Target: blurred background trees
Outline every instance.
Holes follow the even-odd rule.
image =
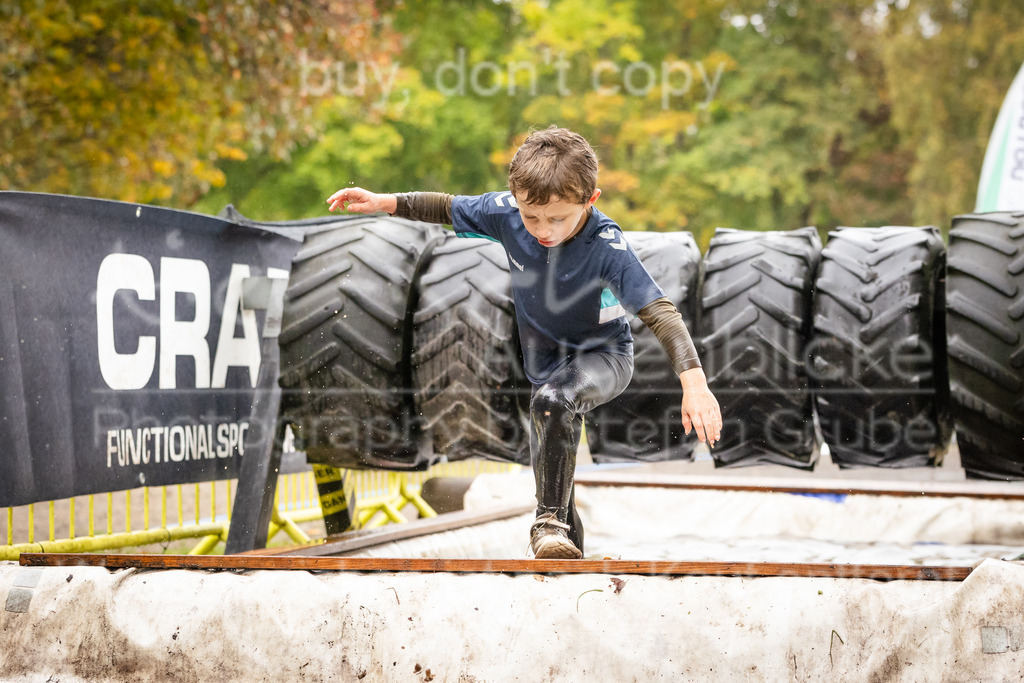
[[[292,152],[316,136],[321,126],[313,111],[313,101],[300,94],[296,75],[304,55],[345,55],[364,61],[387,61],[398,55],[399,45],[372,4],[323,0],[298,3],[255,0],[248,2],[81,0],[18,0],[0,4],[0,50],[5,96],[0,102],[0,188],[75,194],[189,207],[213,187],[223,187],[227,181],[221,164],[232,159],[287,160]]]
[[[0,154],[0,188],[60,192],[149,202],[216,213],[228,201],[255,219],[284,219],[323,214],[325,196],[349,183],[387,191],[422,189],[472,193],[503,188],[506,163],[527,131],[556,124],[575,128],[592,142],[601,158],[602,208],[628,229],[690,229],[704,245],[716,226],[782,230],[807,225],[948,224],[950,216],[972,210],[985,147],[1003,98],[1024,56],[1024,5],[1016,0],[437,0],[324,0],[309,2],[163,2],[55,1],[6,4],[0,10],[5,87]]]

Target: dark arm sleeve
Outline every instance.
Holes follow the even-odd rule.
[[[438,192],[412,192],[410,193],[396,193],[397,207],[394,216],[414,220],[438,224],[452,224],[452,195]]]
[[[686,327],[677,309],[668,298],[662,297],[648,304],[638,311],[637,315],[658,339],[668,355],[674,371],[677,375],[686,370],[701,367],[697,352]]]

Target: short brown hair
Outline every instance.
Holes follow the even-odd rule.
[[[513,194],[532,204],[547,204],[554,195],[562,200],[584,204],[591,198],[597,186],[598,166],[597,156],[590,144],[580,135],[567,129],[552,126],[544,130],[532,132],[517,151],[510,163],[508,185]]]

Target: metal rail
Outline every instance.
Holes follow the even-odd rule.
[[[913,497],[934,497],[938,498],[961,497],[983,499],[1024,500],[1024,486],[1017,484],[978,481],[964,482],[904,482],[861,480],[734,477],[719,475],[637,474],[619,471],[606,473],[584,473],[575,477],[575,483],[582,486],[605,487],[638,487],[675,488],[776,493],[838,494]]]
[[[482,511],[464,510],[379,528],[354,530],[331,536],[319,542],[298,546],[288,546],[253,550],[239,554],[265,556],[279,555],[302,556],[321,556],[338,555],[384,544],[506,519],[530,513],[537,508],[533,505],[522,505]]]
[[[93,566],[111,569],[282,570],[373,572],[423,572],[529,574],[630,574],[678,576],[781,577],[802,577],[895,580],[963,581],[970,573],[971,567],[899,565],[869,565],[806,563],[680,562],[673,561],[480,559],[384,558],[355,558],[288,556],[244,556],[236,555],[214,556],[165,555],[32,554],[21,554],[20,563],[24,566]]]

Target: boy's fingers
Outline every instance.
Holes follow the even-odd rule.
[[[706,442],[706,436],[703,422],[698,415],[693,421],[693,426],[697,437],[699,441],[703,443]]]
[[[708,440],[709,445],[713,445],[719,438],[720,434],[720,426],[715,419],[714,414],[709,414],[704,417],[705,430]]]
[[[329,197],[326,201],[329,203],[335,203],[339,201],[343,201],[348,192],[348,188],[345,188],[336,192]]]

